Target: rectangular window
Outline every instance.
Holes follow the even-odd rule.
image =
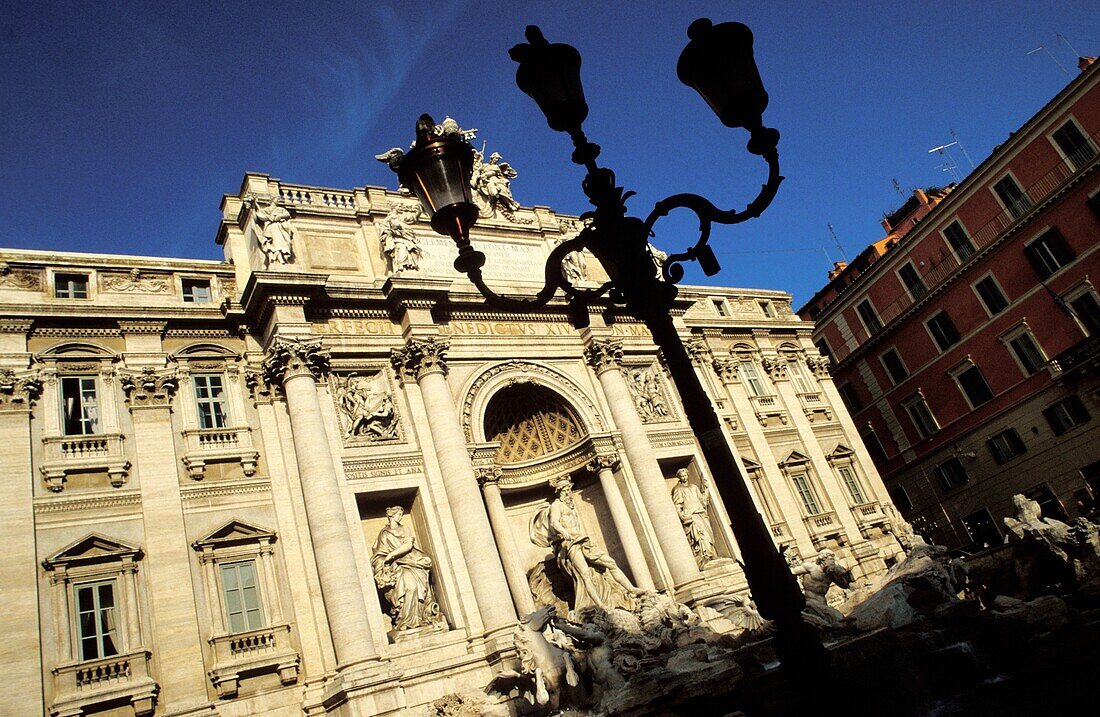
[[[195,375],[193,379],[194,383],[199,423],[199,428],[225,428],[227,424],[227,415],[225,407],[225,396],[222,375]]]
[[[77,615],[77,635],[80,661],[88,661],[119,654],[118,635],[114,579],[74,585],[75,600]]]
[[[799,472],[791,475],[792,480],[807,512],[808,515],[817,515],[822,512],[819,504],[810,484],[807,472]]]
[[[869,429],[860,434],[862,440],[876,466],[882,467],[887,461],[887,456],[885,450],[873,429]]]
[[[852,469],[848,466],[840,466],[838,471],[852,498],[855,504],[862,504],[867,502],[866,498]]]
[[[210,303],[212,300],[210,281],[205,279],[200,279],[182,278],[181,283],[182,287],[183,301],[189,303]]]
[[[1043,410],[1043,414],[1055,435],[1062,435],[1072,428],[1089,421],[1091,417],[1079,397],[1075,395],[1071,395],[1048,408]]]
[[[65,435],[91,435],[99,432],[99,418],[95,376],[63,376],[61,380],[62,421]]]
[[[959,333],[949,315],[945,311],[941,311],[925,322],[928,330],[940,351],[944,351],[959,341],[960,337]]]
[[[88,274],[81,274],[59,273],[54,275],[54,296],[57,298],[80,299],[88,299]]]
[[[993,185],[993,190],[1012,217],[1017,219],[1024,215],[1032,206],[1031,201],[1011,175],[1007,175]]]
[[[800,361],[796,359],[792,359],[787,362],[788,366],[788,373],[797,393],[809,393],[815,391]]]
[[[1026,376],[1031,376],[1043,368],[1047,362],[1046,358],[1031,333],[1025,330],[1009,340],[1008,345]]]
[[[994,395],[979,367],[972,364],[967,368],[955,374],[954,377],[960,388],[969,402],[972,408],[976,408],[990,400]]]
[[[1003,540],[1000,532],[988,509],[984,508],[962,518],[963,524],[974,543],[980,546],[990,546],[1002,544]]]
[[[1087,291],[1067,302],[1074,316],[1084,331],[1089,336],[1100,336],[1100,301],[1095,293]]]
[[[758,303],[762,312],[765,317],[770,318],[775,318],[776,315],[770,301],[759,301]]]
[[[221,565],[222,588],[224,593],[227,622],[230,633],[237,633],[262,628],[265,624],[256,577],[256,568],[254,560]]]
[[[927,438],[936,432],[939,428],[923,396],[919,395],[906,401],[903,405],[919,435],[923,438]]]
[[[934,472],[944,490],[949,490],[963,484],[967,483],[970,479],[968,474],[962,465],[958,457],[953,457],[936,466]]]
[[[881,329],[882,325],[877,314],[874,309],[869,300],[865,299],[856,305],[856,309],[869,334],[871,334]]]
[[[1026,452],[1026,447],[1015,429],[1009,428],[994,435],[986,441],[987,446],[996,463],[1000,465],[1005,463],[1014,457]]]
[[[863,404],[858,393],[851,384],[843,384],[838,389],[841,396],[848,408],[850,412],[857,412],[863,408]]]
[[[927,288],[913,264],[910,262],[902,266],[897,273],[913,299],[918,300],[927,292]]]
[[[1057,229],[1049,229],[1034,241],[1024,247],[1024,253],[1040,279],[1045,279],[1076,258],[1076,254],[1071,249]]]
[[[887,371],[895,386],[906,378],[909,374],[898,353],[895,349],[892,348],[881,355],[880,359]]]
[[[964,262],[975,253],[976,249],[972,241],[958,221],[953,221],[948,226],[943,229],[943,234],[949,244],[956,254],[960,263]]]
[[[1009,303],[996,281],[991,274],[976,282],[973,286],[975,292],[991,317],[1003,311],[1007,307]]]
[[[1022,492],[1026,497],[1039,503],[1041,510],[1041,518],[1052,519],[1063,521],[1067,521],[1068,517],[1061,502],[1048,484],[1044,482]]]
[[[827,357],[831,361],[833,361],[833,355],[826,340],[822,338],[814,342],[814,344],[821,354]]]
[[[754,361],[748,360],[739,361],[739,368],[743,382],[745,383],[751,396],[760,396],[767,395],[767,391],[764,383],[757,369]]]
[[[913,506],[912,501],[903,487],[898,484],[887,489],[893,503],[902,512],[912,510]]]
[[[1068,164],[1075,171],[1081,168],[1096,156],[1098,152],[1074,121],[1068,121],[1052,134],[1051,138],[1065,156]]]

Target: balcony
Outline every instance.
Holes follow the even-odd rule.
[[[92,434],[86,435],[43,437],[44,456],[40,469],[47,487],[54,492],[62,491],[68,474],[80,472],[106,471],[112,487],[118,488],[126,483],[130,464],[124,457],[123,436],[119,434]]]
[[[792,537],[786,522],[778,522],[771,525],[771,531],[775,539],[781,542],[790,540]]]
[[[192,479],[203,480],[207,463],[240,461],[245,476],[250,477],[256,473],[259,454],[254,448],[251,437],[251,429],[247,427],[229,428],[188,429],[182,432],[185,443],[185,452],[182,460]]]
[[[804,392],[797,394],[802,408],[807,418],[812,423],[820,417],[827,421],[832,419],[832,409],[824,399],[820,392]]]
[[[826,541],[832,539],[840,539],[844,531],[835,513],[830,511],[807,517],[804,520],[815,546],[820,547]]]
[[[870,502],[856,505],[851,508],[858,524],[861,532],[865,538],[869,537],[868,531],[872,528],[884,526],[888,522],[888,518],[878,502]]]
[[[55,684],[55,698],[50,707],[51,714],[57,717],[77,717],[97,706],[120,701],[129,702],[138,717],[153,714],[159,687],[149,674],[149,661],[151,654],[148,650],[140,649],[129,653],[88,661],[65,664],[53,669]]]
[[[761,425],[767,427],[778,422],[781,425],[785,425],[789,422],[786,412],[780,405],[779,401],[775,395],[758,395],[749,397],[753,406],[755,414]]]
[[[1094,372],[1100,368],[1100,336],[1093,336],[1084,339],[1059,354],[1048,362],[1053,374],[1063,380],[1070,378],[1075,380],[1080,378],[1080,374]]]
[[[298,679],[300,656],[291,643],[291,628],[287,623],[239,633],[213,636],[209,641],[215,652],[215,667],[208,673],[220,698],[236,697],[240,680],[245,673],[250,675],[265,672],[277,672],[283,685],[294,684]]]

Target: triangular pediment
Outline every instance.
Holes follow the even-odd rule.
[[[810,458],[796,450],[790,453],[784,460],[779,463],[781,467],[785,466],[803,464],[810,462]]]
[[[140,548],[107,537],[97,533],[91,533],[50,556],[43,561],[43,565],[46,569],[51,570],[57,567],[108,561],[129,557],[136,560],[140,552]]]
[[[214,548],[252,542],[267,542],[274,541],[276,535],[271,531],[239,520],[233,519],[205,537],[193,542],[194,549],[199,550],[206,548]]]
[[[747,471],[757,471],[761,469],[761,467],[759,463],[751,459],[742,456],[742,462],[744,466]]]
[[[827,456],[828,459],[833,460],[850,458],[854,455],[854,451],[849,447],[843,444],[838,444]]]

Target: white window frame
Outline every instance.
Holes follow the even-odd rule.
[[[920,439],[918,440],[924,440],[936,434],[941,428],[935,416],[921,391],[918,392],[902,401],[901,404]],[[934,429],[926,434],[922,429],[920,424],[914,417],[912,408],[918,404],[923,405],[925,411],[933,424]]]
[[[185,303],[200,305],[214,305],[214,288],[212,279],[206,276],[188,275],[182,275],[178,278],[181,300]],[[187,301],[185,291],[185,281],[198,282],[205,282],[209,293],[209,301]]]
[[[1003,210],[1013,217],[1012,220],[1014,222],[1024,217],[1036,206],[1023,184],[1015,175],[1013,171],[1008,170],[988,185],[989,190]],[[1029,206],[1017,215],[1004,202],[994,187],[1006,178],[1011,178],[1028,202]]]
[[[814,385],[812,378],[806,369],[805,365],[801,359],[796,356],[789,356],[787,359],[789,377],[797,393],[815,393],[817,389]]]
[[[1026,321],[1023,321],[1006,332],[1000,335],[999,338],[1008,353],[1021,371],[1024,377],[1029,377],[1041,371],[1044,366],[1040,366],[1035,372],[1029,372],[1027,368],[1021,360],[1012,346],[1011,342],[1022,335],[1026,334],[1030,336],[1031,340],[1046,364],[1050,360],[1042,345],[1035,336]]]
[[[769,300],[758,300],[757,303],[761,311],[766,318],[770,318],[772,319],[777,318],[777,314],[771,301]]]
[[[260,568],[255,557],[244,557],[236,560],[218,561],[217,571],[226,628],[229,634],[238,634],[262,629],[268,626],[264,608],[264,592],[260,584]],[[240,618],[244,623],[235,630],[233,625],[235,613],[231,612],[231,589],[227,584],[227,575],[229,571],[236,572],[238,584],[234,589],[238,592],[241,605]],[[245,587],[239,583],[243,566],[249,567],[252,572],[253,588],[255,595],[255,610],[250,610],[245,603],[244,593]],[[255,613],[258,624],[251,624],[250,614]]]
[[[915,303],[927,295],[929,290],[917,266],[911,259],[906,259],[894,272],[897,278],[902,287]],[[905,267],[911,268],[923,290],[919,295],[914,294],[911,288],[906,282],[901,273]]]
[[[961,394],[972,411],[981,406],[985,405],[996,398],[996,393],[990,385],[981,368],[972,360],[969,355],[963,361],[948,371],[948,375],[952,378]],[[979,404],[974,404],[960,381],[960,376],[972,369],[977,369],[986,386],[989,390],[990,394],[989,398],[985,401]]]
[[[748,394],[753,397],[774,395],[768,392],[768,385],[766,381],[755,357],[743,355],[739,356],[734,355],[738,365],[738,372],[744,385]],[[745,370],[746,365],[751,367],[753,375],[749,376]],[[752,381],[758,381],[761,391],[758,393]]]
[[[724,298],[720,297],[711,297],[711,307],[720,318],[730,318],[732,314],[728,301]]]
[[[1087,294],[1092,294],[1096,299],[1098,304],[1100,304],[1100,293],[1097,292],[1090,280],[1087,278],[1062,294],[1062,297],[1071,313],[1071,317],[1080,330],[1087,336],[1089,335],[1085,326],[1077,317],[1076,312],[1069,303],[1076,300]]]
[[[76,658],[82,663],[117,656],[124,653],[121,637],[123,629],[121,624],[120,595],[118,580],[114,577],[108,577],[77,582],[72,585],[72,599],[75,610],[74,619],[76,650]],[[89,635],[83,633],[84,618],[85,612],[80,609],[79,593],[86,589],[92,590],[93,633]],[[110,585],[112,605],[108,608],[103,608],[100,603],[101,587]],[[89,637],[94,638],[96,644],[95,649],[96,654],[89,655],[85,651],[85,639]],[[103,613],[110,611],[110,621],[114,624],[103,629]],[[113,652],[107,655],[105,641],[109,636]]]
[[[1075,173],[1085,166],[1095,158],[1095,154],[1100,152],[1096,145],[1088,133],[1072,113],[1071,114],[1066,117],[1064,121],[1052,127],[1051,131],[1046,134],[1047,139],[1055,149],[1059,156],[1068,164]],[[1094,152],[1094,157],[1079,166],[1068,156],[1054,138],[1054,134],[1068,124],[1074,124],[1085,140],[1087,145],[1091,146]]]
[[[869,296],[864,296],[858,301],[853,303],[853,309],[861,324],[869,337],[881,330],[884,325],[882,321],[880,313],[872,301]],[[871,309],[880,327],[873,330],[866,322],[863,316],[859,310],[859,306],[866,302]]]
[[[77,268],[57,268],[48,270],[48,275],[47,292],[51,300],[58,301],[77,301],[81,302],[90,301],[95,298],[95,273],[91,269]],[[70,297],[58,297],[56,291],[56,283],[58,275],[84,275],[87,279],[87,287],[86,296],[82,298]]]
[[[974,242],[973,237],[971,233],[959,217],[956,216],[944,224],[939,233],[943,239],[948,249],[956,259],[960,265],[964,263],[978,253],[979,249]],[[972,252],[969,257],[964,258],[959,255],[956,249],[951,243],[946,234],[946,229],[953,224],[957,224],[962,230],[964,234],[970,242],[972,248]]]
[[[1011,307],[1013,302],[1008,296],[992,271],[990,271],[979,277],[969,285],[989,318],[1000,315]],[[977,288],[978,284],[988,279],[991,280],[1006,302],[1006,306],[997,312],[993,312],[988,305]]]
[[[943,354],[955,347],[962,341],[962,335],[951,316],[946,309],[941,309],[928,319],[922,322],[925,329],[938,353]],[[956,334],[956,339],[951,343],[946,346],[941,346],[930,326],[930,322],[941,315],[946,316]]]
[[[228,383],[224,372],[197,372],[190,375],[192,387],[192,392],[196,410],[196,424],[199,429],[226,429],[233,426],[232,416],[228,392]],[[220,405],[221,409],[222,425],[216,425],[206,426],[202,425],[202,407],[204,403]],[[222,394],[219,400],[212,397],[199,398],[199,381],[205,381],[207,391],[209,391],[209,381],[212,377],[219,379]]]
[[[60,436],[85,436],[100,435],[104,433],[103,401],[101,399],[100,383],[98,374],[78,373],[67,373],[58,375],[58,407],[60,415]],[[85,416],[84,405],[84,395],[83,381],[88,380],[92,381],[93,394],[95,398],[94,404],[97,413],[92,430],[75,433],[69,433],[66,429],[66,396],[64,388],[66,379],[76,379],[81,381],[79,391],[81,398],[81,414]],[[81,418],[80,421],[82,425],[91,419]]]
[[[908,379],[911,374],[900,353],[895,346],[891,346],[877,356],[888,378],[891,382],[892,386],[896,386]],[[893,352],[897,357],[900,364],[907,375],[896,381],[884,360],[885,354]]]

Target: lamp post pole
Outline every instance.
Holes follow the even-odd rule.
[[[776,548],[770,530],[754,504],[710,400],[700,382],[670,314],[685,261],[697,261],[708,276],[719,272],[718,262],[708,243],[712,223],[736,224],[759,216],[770,204],[783,178],[779,174],[777,144],[780,133],[761,124],[767,100],[752,54],[752,33],[741,23],[713,24],[702,18],[689,27],[690,42],[678,62],[678,77],[704,97],[725,125],[749,130],[748,152],[763,157],[770,170],[758,196],[741,211],[721,210],[700,195],[678,194],[659,201],[645,221],[627,215],[625,201],[633,194],[616,185],[615,173],[596,164],[601,149],[586,139],[581,126],[588,112],[580,80],[580,55],[572,46],[547,43],[537,26],[527,27],[527,43],[512,48],[509,55],[518,62],[517,84],[538,103],[552,129],[568,133],[574,143],[573,162],[588,170],[581,187],[595,209],[582,217],[591,220],[578,236],[561,243],[550,253],[545,270],[545,286],[530,300],[499,295],[485,284],[481,269],[486,259],[469,241],[469,231],[478,216],[471,197],[472,150],[461,129],[452,122],[438,125],[426,114],[417,121],[417,139],[408,154],[396,148],[380,156],[419,199],[435,231],[453,237],[459,252],[454,267],[467,275],[492,306],[522,311],[546,305],[560,288],[569,300],[571,320],[578,329],[587,326],[589,306],[612,303],[644,322],[662,353],[705,461],[729,515],[751,593],[762,615],[776,625],[776,649],[784,668],[801,681],[820,681],[826,672],[827,656],[818,636],[801,617],[806,601],[788,565]],[[700,220],[700,236],[693,246],[658,263],[650,248],[649,237],[657,220],[678,208],[690,209]],[[604,266],[610,280],[598,288],[577,288],[566,279],[560,267],[567,253],[589,249]]]

